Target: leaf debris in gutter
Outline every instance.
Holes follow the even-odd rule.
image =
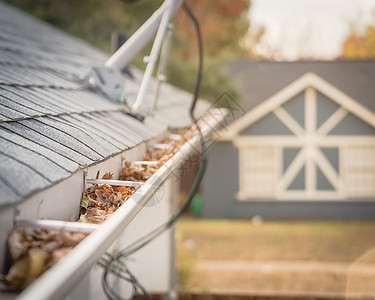
[[[18,228],[13,230],[8,239],[8,250],[12,263],[6,275],[2,275],[2,280],[8,285],[22,289],[26,287],[45,271],[61,259],[89,234],[88,233],[78,232],[71,232],[62,228],[50,230],[44,229],[36,229]]]
[[[114,186],[107,184],[95,184],[85,190],[81,202],[81,215],[79,221],[83,222],[98,223],[102,223],[125,202],[130,198],[139,187]],[[178,135],[182,138],[177,140],[166,137],[161,143],[172,146],[170,148],[156,149],[151,146],[147,150],[144,156],[144,161],[154,161],[157,163],[150,165],[146,164],[136,165],[130,161],[125,162],[120,174],[120,180],[129,181],[136,181],[145,182],[168,160],[172,157],[185,142],[192,137],[195,130],[195,126],[191,126],[184,129],[175,129],[173,132],[174,135]],[[113,173],[105,173],[102,179],[110,180],[113,176]],[[96,177],[99,178],[99,170]]]
[[[105,221],[108,217],[110,215],[119,208],[122,204],[126,202],[137,189],[133,187],[119,186],[114,186],[107,184],[95,184],[84,191],[80,206],[81,208],[81,215],[79,221],[82,222],[101,223]],[[110,173],[106,173],[102,178],[103,179],[111,180],[113,175]]]

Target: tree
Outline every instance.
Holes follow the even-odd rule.
[[[40,0],[36,1],[30,0],[5,0],[9,3],[20,8],[37,17],[59,28],[83,39],[109,53],[110,51],[110,39],[112,31],[124,32],[130,36],[160,5],[163,0],[143,1],[138,1],[130,5],[118,0],[66,0],[62,1],[46,0]]]
[[[373,24],[370,24],[365,27],[364,30],[360,30],[359,27],[352,23],[351,26],[350,32],[343,43],[342,48],[342,52],[341,57],[345,58],[354,59],[364,59],[375,58],[375,11],[374,13],[374,20]]]
[[[189,4],[200,23],[204,46],[205,55],[210,57],[217,56],[225,57],[226,56],[246,56],[248,52],[240,42],[247,32],[249,27],[248,12],[250,8],[250,0],[207,0],[203,1],[199,0],[190,0]],[[180,10],[175,20],[180,44],[186,44],[195,45],[195,38],[194,29],[191,24],[186,13]],[[194,56],[193,52],[189,49],[179,46],[183,49],[179,49],[183,57],[189,57]]]

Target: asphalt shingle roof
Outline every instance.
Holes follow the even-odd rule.
[[[33,194],[69,177],[78,169],[93,165],[163,133],[170,126],[182,126],[190,123],[188,112],[191,95],[168,85],[163,85],[160,99],[158,112],[141,122],[125,113],[123,105],[112,102],[99,92],[86,88],[78,77],[93,66],[103,64],[108,56],[81,40],[70,36],[0,1],[0,184],[0,209],[15,205],[25,200]],[[130,104],[134,100],[142,75],[138,70],[132,70],[135,80],[126,80],[126,97]],[[155,96],[155,82],[151,82],[146,99],[151,102]],[[203,110],[206,105],[201,105],[198,109]]]
[[[279,91],[306,73],[311,72],[315,73],[346,94],[356,100],[371,111],[375,112],[375,102],[374,98],[375,92],[375,60],[346,60],[324,61],[307,61],[285,62],[258,61],[246,60],[234,60],[228,66],[228,73],[237,84],[241,95],[241,105],[244,109],[249,110]]]

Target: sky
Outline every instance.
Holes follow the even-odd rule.
[[[262,54],[270,53],[269,47],[279,49],[277,58],[281,60],[295,60],[301,57],[312,57],[316,59],[334,59],[340,53],[341,45],[349,31],[350,23],[354,22],[363,28],[372,21],[375,22],[375,0],[252,0],[252,5],[249,15],[252,27],[264,26],[266,32],[263,38],[263,44],[257,48],[257,51]]]

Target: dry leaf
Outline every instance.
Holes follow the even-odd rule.
[[[60,248],[52,252],[50,261],[49,262],[47,265],[47,269],[48,268],[60,261],[60,260],[74,248],[71,247],[63,247],[65,248]]]
[[[23,287],[42,274],[46,269],[54,264],[63,252],[59,249],[71,249],[86,237],[88,233],[74,232],[69,232],[64,229],[57,230],[35,229],[25,229],[15,229],[10,235],[8,239],[8,246],[13,259],[12,264],[5,278],[6,284],[14,286]]]
[[[24,241],[23,237],[20,231],[13,231],[9,237],[8,240],[9,247],[11,255],[13,260],[16,260],[25,254],[28,248],[28,246]]]
[[[28,253],[29,259],[29,269],[28,276],[26,277],[37,278],[43,271],[46,263],[49,257],[49,253],[39,248],[31,248]]]
[[[20,285],[22,280],[23,280],[28,276],[30,260],[28,256],[25,256],[14,263],[9,270],[8,273],[5,278],[8,283],[8,284],[15,285]]]

